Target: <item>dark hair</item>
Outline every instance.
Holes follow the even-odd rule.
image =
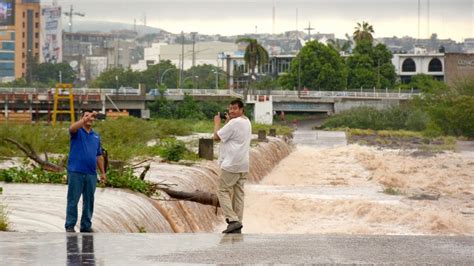
[[[91,113],[94,111],[91,109],[82,109],[81,113],[81,117],[84,116],[85,113],[87,112]]]
[[[242,103],[242,100],[238,99],[237,99],[236,99],[232,101],[231,100],[230,105],[238,105],[240,110],[241,109],[244,107],[243,101]]]

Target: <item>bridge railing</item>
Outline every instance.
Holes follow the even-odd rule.
[[[257,95],[267,95],[287,97],[312,98],[320,98],[324,97],[333,98],[379,98],[408,99],[421,94],[417,92],[371,91],[308,91],[280,90],[258,90],[254,91],[250,90],[248,94]],[[216,96],[220,95],[225,96],[231,96],[242,97],[243,93],[243,90],[190,89],[167,89],[164,95],[174,95],[179,96],[187,94],[201,96]],[[75,95],[98,95],[102,94],[111,95],[139,95],[139,90],[131,88],[122,88],[118,89],[108,88],[74,88],[73,90]],[[48,88],[0,88],[0,94],[43,94],[54,93],[54,89]],[[157,89],[149,91],[148,95],[159,95]],[[64,90],[63,94],[67,94],[68,92]]]
[[[324,97],[335,98],[385,98],[404,99],[408,99],[421,94],[416,92],[401,92],[375,91],[377,92],[369,91],[306,91],[300,91],[278,90],[259,90],[252,93],[258,95],[286,96],[291,96],[303,98],[320,98]]]

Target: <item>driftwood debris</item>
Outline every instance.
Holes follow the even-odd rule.
[[[168,188],[161,188],[161,190],[165,192],[171,197],[175,199],[196,202],[205,205],[209,205],[213,206],[218,207],[220,206],[219,201],[216,195],[212,193],[203,191],[186,192],[173,190]]]
[[[37,163],[45,170],[53,172],[63,172],[66,170],[63,166],[52,163],[49,161],[47,155],[46,155],[44,160],[38,156],[38,155],[31,146],[29,143],[22,144],[15,140],[11,138],[4,138],[4,140],[13,144],[16,146],[25,153],[26,156],[32,160]]]

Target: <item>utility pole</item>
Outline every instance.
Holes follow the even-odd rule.
[[[179,77],[179,88],[182,88],[183,77],[184,65],[184,33],[182,30],[181,35],[182,50],[181,53],[181,65]]]
[[[314,28],[311,28],[311,25],[309,21],[308,28],[305,28],[305,30],[308,30],[308,39],[310,42],[311,38],[311,30],[314,30]]]
[[[192,36],[192,42],[193,40],[192,49],[192,66],[193,84],[193,88],[195,89],[196,80],[195,79],[195,47],[195,39],[197,32],[191,32]]]
[[[64,16],[65,15],[69,17],[69,32],[72,33],[73,27],[73,23],[72,19],[74,15],[84,17],[85,15],[84,13],[74,12],[73,5],[70,5],[70,9],[69,12],[64,12]]]

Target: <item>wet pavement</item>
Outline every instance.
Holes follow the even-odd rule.
[[[404,264],[408,263],[437,264],[474,264],[474,237],[424,236],[368,236],[296,234],[280,235],[260,234],[256,235],[188,234],[118,234],[36,233],[0,233],[0,265],[78,265],[82,264],[115,265],[177,265],[185,263],[196,264],[276,264],[311,263],[332,263],[378,264],[385,263]]]

